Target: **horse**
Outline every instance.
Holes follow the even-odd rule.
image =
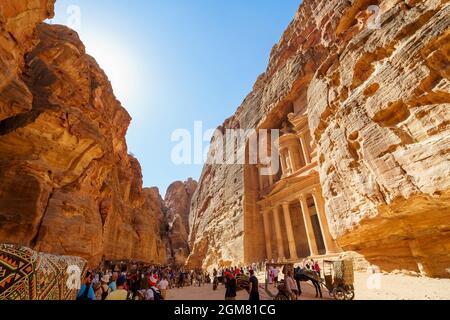
[[[306,282],[311,281],[315,288],[316,292],[316,298],[321,297],[319,298],[323,298],[323,296],[321,288],[322,279],[318,276],[316,272],[311,270],[305,269],[299,267],[295,269],[295,274],[294,278],[297,282],[299,288],[299,292],[300,296],[302,294],[300,282]]]

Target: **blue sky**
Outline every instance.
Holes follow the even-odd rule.
[[[202,165],[176,165],[172,163],[171,152],[176,143],[171,141],[172,131],[181,128],[194,132],[194,121],[202,121],[205,130],[216,127],[233,114],[252,87],[258,75],[265,71],[272,46],[277,43],[286,27],[293,18],[299,5],[300,0],[187,0],[56,0],[56,17],[50,22],[69,25],[76,28],[89,53],[95,57],[110,79],[117,97],[133,118],[127,137],[129,151],[138,158],[142,166],[145,186],[158,186],[163,195],[171,182],[191,177],[199,179]]]

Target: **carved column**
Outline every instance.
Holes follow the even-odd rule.
[[[270,210],[264,210],[263,213],[264,230],[267,258],[270,261],[273,257],[272,247],[270,229]]]
[[[316,240],[315,238],[314,231],[312,224],[311,217],[310,215],[306,197],[303,193],[302,195],[301,193],[299,201],[300,200],[304,222],[307,235],[307,238],[311,254],[312,255],[318,255],[319,253]]]
[[[261,192],[264,188],[264,184],[263,177],[261,174],[261,170],[259,166],[258,168],[258,172],[259,184],[259,188]]]
[[[290,159],[292,170],[292,172],[294,172],[302,167],[302,163],[299,152],[298,150],[294,150],[295,146],[291,145],[288,150],[289,150]]]
[[[270,164],[268,170],[269,170],[269,174],[268,178],[269,180],[269,184],[271,187],[274,183],[274,174],[273,170],[274,164],[274,152],[275,152],[272,147],[272,134],[270,130],[268,134],[269,138],[268,146],[270,158],[271,159]]]
[[[290,214],[290,210],[289,203],[283,203],[283,209],[285,222],[288,241],[289,247],[290,259],[292,260],[296,260],[298,259],[296,246],[294,235],[291,218]]]
[[[273,210],[274,217],[274,221],[276,237],[277,244],[278,258],[280,258],[280,259],[284,257],[284,248],[281,230],[281,226],[280,222],[279,211],[277,206],[275,206]]]
[[[284,149],[284,156],[286,167],[286,176],[289,176],[293,172],[291,159],[290,154],[288,148]]]
[[[280,152],[280,158],[282,169],[282,176],[285,177],[288,175],[286,160],[284,152],[284,149],[281,149]]]
[[[300,142],[301,140],[301,145],[305,160],[307,165],[309,165],[311,162],[311,156],[307,142],[306,136],[306,132],[303,132],[299,134]]]
[[[313,188],[313,194],[312,194],[318,214],[321,229],[327,254],[330,253],[334,253],[338,252],[338,249],[333,238],[331,236],[329,229],[328,222],[326,217],[325,210],[324,200],[321,191],[317,188]]]

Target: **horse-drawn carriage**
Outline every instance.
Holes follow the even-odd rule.
[[[267,272],[271,267],[278,268],[281,270],[280,274],[286,275],[290,270],[294,277],[294,278],[298,284],[299,294],[301,295],[300,282],[310,282],[313,284],[316,291],[316,297],[322,298],[322,291],[321,286],[324,286],[329,292],[330,296],[337,300],[353,300],[355,296],[354,285],[353,260],[340,260],[338,261],[323,261],[323,270],[324,280],[320,277],[319,273],[312,269],[297,267],[295,269],[293,264],[289,263],[267,264]],[[290,296],[287,292],[284,280],[279,278],[279,282],[277,286],[278,290],[278,294],[275,296],[275,300],[295,300],[297,299],[296,295]],[[266,290],[267,292],[269,282],[266,273]]]
[[[342,260],[338,261],[323,261],[323,271],[325,280],[324,283],[325,287],[328,289],[330,296],[337,300],[353,300],[355,297],[354,282],[353,260]]]

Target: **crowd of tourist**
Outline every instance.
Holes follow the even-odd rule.
[[[201,286],[206,283],[211,283],[211,279],[208,273],[199,269],[187,271],[182,268],[178,269],[170,267],[145,265],[133,265],[123,271],[104,270],[106,271],[88,271],[84,279],[77,296],[77,300],[166,300],[168,289],[177,288],[181,288],[187,286]]]
[[[77,300],[166,300],[168,290],[190,286],[196,286],[200,287],[206,284],[213,284],[213,290],[217,290],[219,284],[223,284],[225,288],[225,300],[236,300],[238,290],[245,290],[248,294],[249,300],[256,301],[260,300],[258,274],[266,272],[268,283],[276,287],[280,282],[280,275],[282,271],[279,267],[273,266],[266,268],[266,264],[271,261],[264,262],[254,263],[246,267],[235,267],[214,269],[211,276],[208,272],[200,269],[190,270],[175,267],[151,265],[131,265],[118,271],[117,268],[91,271],[87,272],[77,296]],[[298,295],[301,291],[300,283],[294,279],[292,272],[288,271],[284,276],[283,282],[289,293]],[[321,271],[318,263],[311,260],[304,260],[301,267],[317,272],[319,276]]]

